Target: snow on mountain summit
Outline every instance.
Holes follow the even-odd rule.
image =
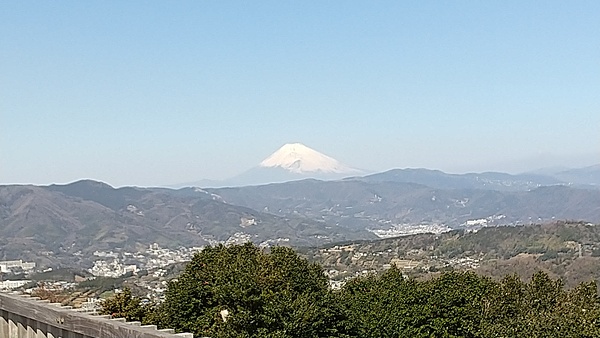
[[[349,167],[330,157],[308,147],[300,143],[286,144],[260,163],[259,166],[270,168],[279,167],[298,174],[316,172],[342,174],[348,174],[360,172],[359,170]]]

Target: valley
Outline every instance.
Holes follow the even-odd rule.
[[[27,266],[27,270],[5,268],[4,279],[16,280],[9,285],[23,287],[33,278],[44,281],[46,276],[59,276],[53,271],[72,271],[65,280],[55,281],[49,277],[48,282],[70,287],[83,281],[83,291],[97,296],[123,283],[158,300],[166,283],[197,253],[207,246],[224,245],[229,246],[250,242],[267,251],[274,246],[290,246],[311,261],[322,266],[333,287],[339,287],[351,278],[384,271],[395,265],[407,276],[424,279],[448,270],[473,270],[496,278],[511,273],[528,277],[538,268],[573,285],[597,275],[600,237],[594,224],[600,224],[600,191],[592,180],[561,181],[557,177],[533,173],[516,175],[497,173],[450,174],[429,169],[396,169],[381,173],[365,174],[300,144],[291,144],[283,147],[250,171],[285,180],[278,183],[221,187],[113,187],[105,183],[91,180],[43,186],[25,185],[0,185],[0,260],[11,266]]]

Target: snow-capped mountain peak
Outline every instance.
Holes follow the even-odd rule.
[[[260,167],[272,168],[279,167],[291,172],[299,174],[319,172],[324,173],[346,174],[357,173],[359,170],[349,167],[332,158],[306,146],[300,143],[290,143],[283,146],[259,164]]]

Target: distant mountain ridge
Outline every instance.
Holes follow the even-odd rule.
[[[94,250],[111,250],[126,248],[131,252],[155,242],[167,247],[198,246],[231,240],[250,240],[259,243],[270,241],[275,244],[280,240],[289,245],[305,246],[354,238],[374,237],[366,231],[355,231],[305,218],[301,216],[284,217],[224,202],[220,197],[201,189],[189,188],[179,190],[127,187],[116,189],[104,183],[87,180],[65,185],[39,186],[0,186],[0,259],[20,259],[67,264],[79,259],[92,259]],[[84,254],[77,256],[78,251]]]
[[[116,189],[105,183],[89,180],[84,180],[63,185],[36,186],[14,185],[0,186],[0,259],[26,259],[56,264],[87,263],[95,250],[134,249],[156,242],[165,247],[194,246],[243,240],[270,245],[312,246],[347,240],[373,239],[379,236],[400,236],[418,228],[426,232],[441,232],[474,224],[491,226],[528,224],[562,220],[575,220],[600,223],[600,189],[592,184],[598,166],[556,172],[578,178],[578,184],[545,175],[493,173],[450,174],[435,170],[421,169],[394,169],[386,172],[367,175],[352,175],[343,179],[318,180],[275,165],[251,170],[245,175],[267,175],[269,179],[294,180],[286,182],[217,188],[188,187],[179,189],[126,187]],[[324,168],[319,165],[294,164],[294,156],[301,158],[297,153],[268,164],[280,163],[297,168]],[[343,168],[325,158],[333,172]],[[332,177],[341,173],[331,172]]]
[[[260,186],[208,189],[212,193],[219,195],[227,202],[255,209],[266,210],[280,216],[302,215],[312,219],[323,219],[329,224],[336,224],[353,229],[389,229],[397,225],[443,224],[452,227],[458,227],[470,220],[480,220],[491,225],[510,225],[566,219],[600,222],[600,190],[590,189],[578,189],[566,186],[544,186],[529,190],[463,189],[441,189],[413,183],[387,181],[379,182],[372,182],[359,180],[326,181],[306,180]]]
[[[236,176],[221,181],[213,180],[203,180],[176,185],[171,188],[179,188],[187,186],[199,186],[208,188],[254,186],[275,183],[280,183],[311,178],[321,180],[357,179],[372,182],[383,181],[414,183],[445,189],[487,189],[510,190],[526,190],[548,185],[567,185],[585,188],[600,188],[600,164],[583,168],[568,169],[564,167],[544,168],[530,172],[518,174],[510,174],[499,172],[467,173],[463,174],[451,174],[436,170],[416,168],[393,169],[383,172],[370,174],[366,171],[349,166],[331,157],[317,151],[301,143],[289,143],[284,145],[255,166]]]
[[[600,186],[600,164],[595,165],[582,168],[569,169],[560,171],[552,175],[565,182],[576,184],[582,184],[587,185]]]
[[[446,189],[475,189],[498,190],[528,190],[544,186],[565,184],[564,182],[555,178],[542,175],[530,174],[523,174],[513,175],[505,173],[495,172],[474,173],[460,174],[450,174],[437,170],[433,170],[420,168],[416,169],[408,168],[406,169],[393,169],[385,172],[373,174],[362,177],[354,177],[346,179],[348,180],[359,180],[367,182],[395,182],[414,183],[428,186],[433,188]]]

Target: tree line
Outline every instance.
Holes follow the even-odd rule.
[[[354,278],[340,290],[331,290],[321,266],[307,261],[290,248],[276,246],[267,253],[251,243],[241,245],[207,247],[196,255],[178,278],[169,282],[164,302],[157,304],[144,304],[127,289],[103,302],[102,313],[192,333],[198,337],[244,337],[287,338],[338,337],[343,338],[428,337],[600,337],[600,302],[595,281],[584,283],[567,290],[560,279],[554,280],[542,272],[536,272],[529,281],[525,282],[515,275],[509,275],[498,281],[470,272],[448,272],[427,280],[418,280],[405,277],[399,269],[392,268],[381,274]]]

